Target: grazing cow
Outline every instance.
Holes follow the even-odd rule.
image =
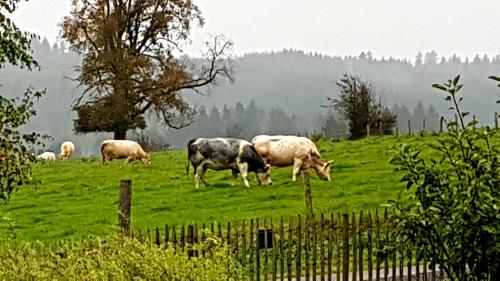
[[[109,162],[114,159],[121,159],[126,158],[126,164],[134,160],[141,160],[143,163],[148,164],[151,162],[149,154],[146,153],[138,143],[133,141],[127,140],[106,140],[102,142],[101,147],[102,160],[103,166]]]
[[[278,167],[293,166],[293,173],[292,180],[295,181],[302,171],[308,170],[309,168],[313,168],[322,180],[330,181],[330,167],[331,161],[326,162],[322,162],[320,154],[315,145],[310,139],[304,137],[290,136],[283,136],[279,135],[275,136],[259,135],[252,139],[252,144],[267,164]]]
[[[54,161],[56,160],[56,156],[54,152],[45,152],[37,156],[37,160],[46,161]]]
[[[217,170],[232,170],[233,175],[233,179],[237,178],[237,174],[240,173],[244,182],[245,187],[250,187],[247,178],[248,172],[255,172],[260,185],[270,185],[269,176],[269,172],[270,168],[257,153],[252,145],[248,141],[231,138],[199,138],[189,141],[187,146],[188,150],[188,161],[193,165],[195,176],[195,187],[198,188],[200,181],[206,186],[208,185],[204,178],[207,169]],[[189,172],[189,162],[185,170]]]
[[[62,160],[68,159],[75,150],[75,146],[73,142],[69,141],[66,141],[61,144],[59,158]]]

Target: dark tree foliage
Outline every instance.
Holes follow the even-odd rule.
[[[182,90],[190,89],[198,92],[200,87],[215,84],[221,79],[231,79],[232,67],[228,52],[232,47],[232,43],[221,36],[214,36],[212,42],[206,44],[207,48],[205,59],[194,62],[183,57],[177,58],[174,53],[182,53],[182,48],[188,41],[192,26],[196,24],[202,25],[204,20],[197,6],[188,0],[177,1],[161,0],[142,1],[78,0],[72,2],[71,15],[64,18],[62,25],[62,37],[70,43],[70,49],[83,56],[82,64],[78,69],[77,79],[84,92],[73,104],[73,108],[78,114],[78,118],[75,122],[75,130],[82,133],[93,132],[114,132],[116,140],[126,138],[126,130],[145,127],[144,114],[151,111],[168,126],[178,128],[189,125],[195,112],[182,97]]]
[[[339,98],[328,98],[332,106],[341,113],[348,122],[350,137],[352,139],[357,139],[367,135],[368,126],[369,124],[370,134],[392,134],[392,131],[397,122],[396,117],[386,106],[377,101],[373,85],[363,80],[358,76],[344,74],[342,78],[336,83],[339,88]]]
[[[37,67],[38,63],[32,58],[30,46],[31,40],[35,36],[22,31],[7,16],[15,11],[20,0],[0,0],[0,69],[7,62],[13,65],[18,65],[22,68],[26,67],[31,70],[33,67]]]
[[[43,92],[35,91],[30,87],[24,94],[24,98],[7,98],[0,94],[0,199],[4,200],[8,200],[13,192],[22,185],[31,180],[31,166],[35,159],[30,150],[33,145],[41,144],[41,135],[34,133],[21,133],[19,129],[29,121],[36,113],[33,107],[34,101],[43,95]],[[6,1],[0,0],[0,69],[7,63],[30,69],[39,65],[31,55],[30,45],[31,35],[21,31],[15,25],[7,16],[16,9],[16,5],[19,1],[6,0]]]

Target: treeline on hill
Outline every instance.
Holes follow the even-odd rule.
[[[234,83],[226,83],[216,87],[202,89],[204,96],[189,92],[183,93],[191,105],[198,110],[200,117],[209,116],[214,107],[219,111],[220,119],[224,118],[224,103],[229,111],[246,111],[258,110],[257,123],[245,120],[245,128],[238,128],[238,119],[231,119],[234,124],[230,125],[223,123],[218,126],[203,127],[203,118],[198,117],[190,127],[179,130],[169,129],[149,115],[145,133],[151,133],[153,138],[160,138],[174,147],[183,147],[189,138],[221,132],[234,137],[238,132],[245,138],[251,136],[251,132],[274,133],[312,133],[324,130],[327,137],[341,137],[348,132],[338,113],[331,108],[321,108],[328,103],[327,97],[337,98],[339,89],[335,83],[345,74],[358,74],[373,84],[376,94],[382,96],[382,100],[398,117],[398,131],[406,134],[408,121],[411,120],[412,131],[421,131],[425,116],[427,130],[438,130],[441,114],[448,120],[453,119],[452,113],[429,85],[461,72],[465,86],[463,90],[467,107],[477,113],[480,124],[492,125],[495,105],[490,102],[497,94],[486,77],[500,69],[500,55],[493,58],[478,55],[473,58],[462,58],[454,56],[448,58],[440,57],[433,51],[417,55],[415,62],[392,58],[374,59],[369,51],[356,56],[335,57],[287,49],[278,52],[248,54],[235,59]],[[71,111],[71,104],[80,93],[76,82],[70,79],[75,77],[74,67],[80,63],[80,58],[67,50],[65,44],[55,44],[51,47],[47,40],[34,41],[32,45],[35,57],[42,67],[40,72],[28,72],[7,65],[0,78],[3,93],[15,96],[31,85],[35,88],[46,88],[46,94],[36,106],[37,115],[27,128],[54,137],[46,150],[55,150],[63,140],[73,140],[77,145],[77,155],[97,154],[100,141],[112,137],[111,133],[75,135],[73,125],[76,114]],[[270,116],[278,116],[277,121],[270,122]],[[135,135],[129,133],[129,138],[135,138],[140,132]],[[242,116],[235,112],[234,116]],[[253,100],[255,107],[251,106]]]

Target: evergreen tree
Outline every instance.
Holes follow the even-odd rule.
[[[426,114],[426,130],[429,131],[439,132],[440,120],[440,116],[437,112],[436,108],[431,104],[428,108]]]
[[[246,139],[250,139],[254,136],[260,133],[261,130],[258,118],[258,108],[254,100],[253,99],[247,107],[245,113],[245,137]]]
[[[327,113],[326,117],[322,118],[324,119],[322,123],[323,124],[322,128],[321,128],[326,138],[330,139],[331,138],[342,138],[347,136],[347,128],[344,122],[341,121],[336,115],[334,111],[330,109]]]
[[[421,67],[423,63],[422,58],[422,53],[420,52],[418,52],[416,56],[415,67],[417,68]]]
[[[290,134],[295,135],[297,130],[296,125],[291,117],[284,111],[279,107],[274,107],[270,109],[269,114],[268,132],[271,134],[281,134],[286,135]]]
[[[412,114],[411,123],[412,131],[414,132],[423,130],[423,120],[426,119],[426,114],[423,106],[421,102],[419,101]]]
[[[437,64],[438,62],[438,57],[437,53],[433,50],[431,52],[427,52],[425,55],[424,60],[424,64],[428,66],[432,66]]]
[[[209,113],[208,117],[209,121],[209,125],[208,126],[211,133],[212,137],[222,136],[223,134],[223,126],[220,115],[219,111],[217,107],[213,106]]]

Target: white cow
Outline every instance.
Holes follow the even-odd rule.
[[[54,152],[45,152],[37,156],[37,160],[44,161],[54,161],[56,160],[56,156]]]
[[[323,180],[330,181],[330,169],[331,161],[325,162],[321,160],[321,156],[314,143],[310,139],[303,137],[275,135],[276,136],[262,135],[258,135],[252,139],[252,144],[256,150],[266,163],[278,167],[293,166],[293,171],[292,180],[295,181],[302,171],[306,171],[310,168],[314,169],[319,177]]]
[[[62,160],[68,159],[75,150],[75,146],[73,142],[69,141],[66,141],[61,144],[59,158]]]
[[[134,160],[141,160],[146,164],[150,164],[151,160],[149,154],[146,153],[138,143],[133,141],[127,140],[106,140],[101,143],[102,162],[104,166],[106,164],[114,159],[121,159],[126,158],[126,164]]]

